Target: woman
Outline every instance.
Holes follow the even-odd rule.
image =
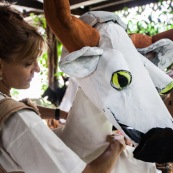
[[[43,38],[34,27],[25,22],[20,13],[11,8],[9,4],[0,3],[0,79],[0,134],[1,132],[0,141],[1,148],[0,159],[0,168],[1,172],[17,172],[22,171],[26,173],[65,173],[69,172],[80,173],[93,173],[102,172],[106,173],[110,172],[124,147],[124,139],[115,140],[114,136],[110,136],[108,140],[110,144],[103,154],[89,164],[85,163],[69,148],[45,125],[40,117],[31,109],[14,100],[10,99],[10,92],[11,88],[22,89],[27,89],[30,85],[30,83],[35,73],[40,71],[37,61],[37,57],[42,53],[45,44]],[[8,109],[12,112],[7,116],[2,113]],[[22,107],[16,109],[16,111],[10,109],[13,105],[15,108],[19,105]],[[3,100],[8,100],[11,104],[7,104]]]

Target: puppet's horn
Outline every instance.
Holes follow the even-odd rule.
[[[72,15],[71,14],[69,1],[67,0],[44,0],[44,10],[46,19],[48,24],[56,36],[62,43],[66,49],[70,52],[72,52],[81,49],[82,47],[89,46],[97,46],[100,38],[98,31],[89,25],[85,23],[76,17]]]
[[[152,37],[152,42],[154,43],[159,40],[165,38],[169,39],[173,41],[173,29],[172,29],[165,31],[157,34],[153,36]]]

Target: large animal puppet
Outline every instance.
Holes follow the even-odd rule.
[[[119,129],[128,138],[132,139],[135,144],[140,142],[142,136],[155,127],[162,129],[167,128],[173,129],[173,120],[158,93],[164,94],[173,88],[173,82],[171,78],[158,68],[146,58],[138,52],[129,36],[125,31],[126,27],[119,17],[113,13],[97,11],[93,12],[89,12],[83,15],[79,19],[71,15],[69,2],[66,0],[44,0],[44,8],[47,21],[52,30],[65,47],[60,64],[61,69],[70,76],[75,77],[79,85],[79,89],[77,93],[66,125],[62,132],[61,137],[64,141],[69,146],[82,158],[87,162],[95,158],[102,153],[107,145],[104,140],[106,135],[111,133],[112,125]],[[140,167],[136,167],[138,172]],[[138,162],[135,166],[140,165]],[[124,171],[129,173],[129,170]]]

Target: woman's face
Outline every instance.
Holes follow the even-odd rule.
[[[12,88],[21,89],[26,89],[30,87],[30,83],[33,77],[35,72],[39,72],[40,70],[38,63],[36,58],[29,58],[24,60],[20,60],[19,62],[16,62],[16,60],[14,60],[10,62],[6,62],[1,59],[2,76],[3,78],[2,80],[5,85],[10,89]]]

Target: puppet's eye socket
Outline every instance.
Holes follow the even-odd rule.
[[[131,83],[132,77],[130,73],[130,72],[122,70],[118,71],[117,71],[112,74],[111,83],[112,87],[118,90],[121,90],[125,88]]]

